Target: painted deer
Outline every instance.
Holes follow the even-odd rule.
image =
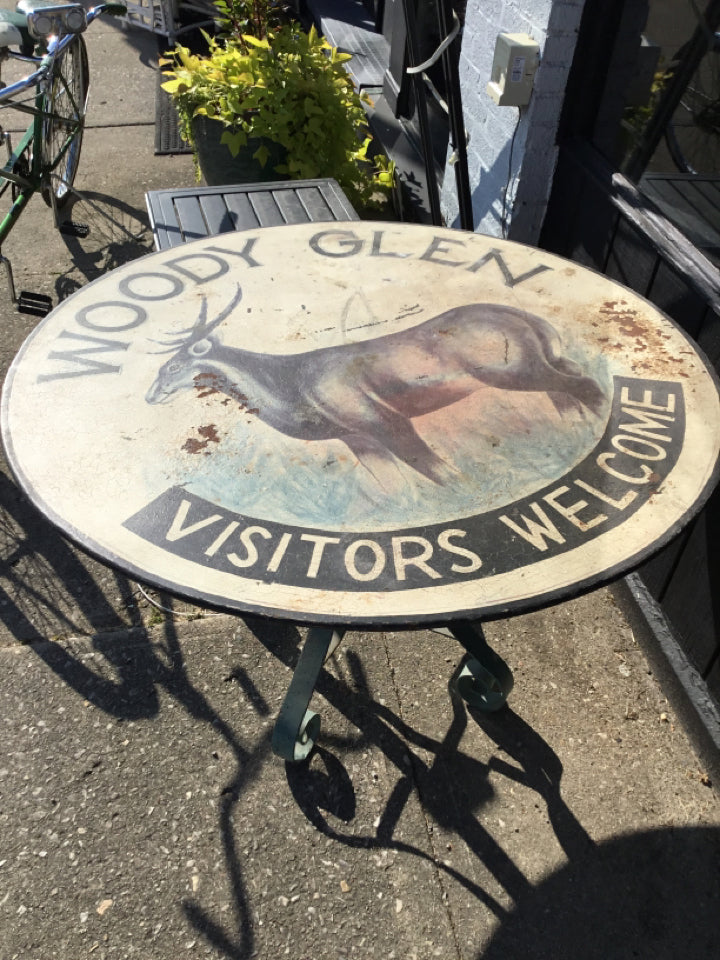
[[[242,294],[239,287],[229,305],[209,322],[205,297],[197,323],[178,338],[165,344],[176,352],[160,369],[145,398],[151,404],[168,401],[177,391],[193,387],[216,390],[232,397],[264,422],[287,436],[309,441],[339,439],[346,444],[362,464],[373,472],[371,463],[396,458],[439,485],[449,481],[455,469],[432,451],[416,431],[412,419],[455,403],[485,385],[508,390],[546,392],[560,414],[587,409],[599,416],[606,398],[596,380],[583,374],[577,363],[556,353],[557,333],[548,322],[522,310],[501,305],[479,303],[452,308],[411,328],[366,341],[319,348],[298,354],[265,354],[225,345],[214,332],[239,304]]]

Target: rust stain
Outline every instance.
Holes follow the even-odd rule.
[[[690,378],[690,373],[681,366],[687,366],[687,357],[692,356],[689,351],[683,350],[673,352],[672,344],[674,339],[668,331],[656,327],[652,320],[623,299],[604,301],[598,310],[602,322],[609,327],[610,337],[597,337],[597,342],[603,345],[605,352],[630,350],[639,359],[631,364],[634,374],[649,377]],[[621,336],[621,341],[616,340],[616,336]]]
[[[217,394],[229,395],[233,399],[240,405],[241,409],[247,409],[249,402],[247,396],[240,392],[236,387],[228,385],[226,379],[221,375],[210,371],[197,374],[194,379],[194,384],[199,398],[205,398]],[[228,400],[224,399],[222,404],[227,404]]]
[[[629,336],[645,336],[647,332],[645,326],[636,320],[637,315],[637,311],[630,308],[625,301],[621,300],[615,301],[605,301],[599,312],[609,319],[618,321],[621,331]]]
[[[215,425],[211,424],[196,428],[200,438],[191,437],[186,440],[182,447],[183,450],[191,454],[197,454],[206,450],[210,443],[218,443],[220,439]]]
[[[199,398],[204,398],[221,392],[220,385],[220,379],[217,374],[209,372],[197,374],[194,378],[194,385]]]

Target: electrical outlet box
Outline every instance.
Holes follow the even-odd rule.
[[[530,99],[534,77],[539,61],[539,44],[526,34],[503,33],[498,35],[494,54],[491,79],[487,86],[487,92],[498,106],[526,106]]]

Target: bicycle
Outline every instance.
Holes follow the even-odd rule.
[[[672,159],[678,169],[683,173],[694,174],[716,175],[720,170],[720,33],[707,35],[705,52],[697,64],[684,89],[679,102],[665,130],[666,143]],[[676,70],[691,52],[690,44],[685,44],[674,57],[672,69]]]
[[[89,83],[89,69],[86,45],[82,33],[101,14],[123,15],[127,9],[120,3],[102,3],[87,11],[81,3],[57,3],[52,0],[20,0],[15,11],[0,10],[0,66],[9,59],[36,65],[36,70],[9,86],[0,82],[0,108],[10,108],[30,116],[31,120],[17,147],[13,148],[10,135],[0,123],[0,140],[5,144],[7,159],[0,169],[0,196],[10,190],[12,204],[0,223],[0,261],[5,269],[12,302],[22,308],[22,299],[17,298],[11,263],[2,253],[2,246],[34,194],[38,192],[52,209],[56,228],[63,229],[59,214],[74,193],[73,186],[79,163]]]

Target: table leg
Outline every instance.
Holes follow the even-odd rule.
[[[512,672],[505,662],[487,643],[480,622],[460,621],[449,626],[447,630],[468,652],[471,656],[456,679],[456,688],[467,704],[485,712],[492,712],[501,708],[505,703],[514,683]]]
[[[332,654],[341,641],[345,631],[338,627],[310,627],[303,648],[275,725],[272,737],[272,750],[285,761],[295,762],[304,760],[312,750],[319,732],[321,722],[319,715],[308,709],[320,671],[324,663]]]

